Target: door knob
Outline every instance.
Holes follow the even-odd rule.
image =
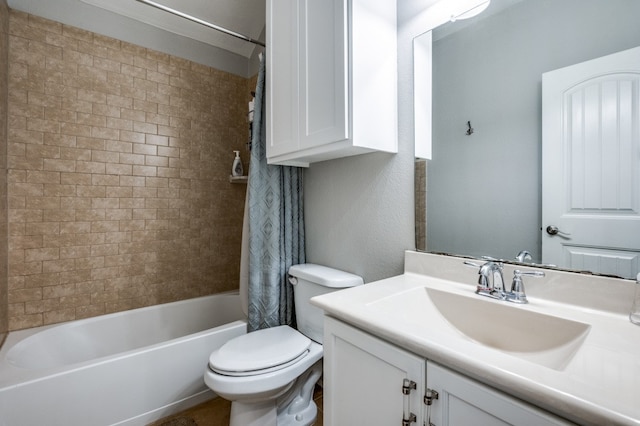
[[[559,230],[556,226],[550,225],[546,228],[546,231],[548,234],[553,236],[553,235],[568,236],[572,234],[568,233]]]

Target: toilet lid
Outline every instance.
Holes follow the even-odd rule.
[[[224,375],[243,375],[259,373],[278,370],[298,361],[298,359],[306,355],[311,344],[311,340],[294,329],[288,326],[278,326],[249,333],[230,340],[217,350],[212,353],[209,359],[209,365],[212,370]]]

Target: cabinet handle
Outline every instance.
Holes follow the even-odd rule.
[[[423,400],[424,403],[427,407],[426,418],[426,424],[429,426],[435,426],[431,421],[431,407],[434,401],[435,400],[439,399],[439,393],[433,389],[427,388]]]
[[[409,413],[409,418],[407,419],[403,419],[402,422],[402,426],[409,426],[412,424],[410,423],[415,423],[417,420],[417,418],[415,414],[411,413]]]
[[[410,397],[411,391],[417,389],[417,384],[413,381],[408,379],[404,379],[402,388],[403,398],[403,415],[402,426],[409,426],[417,421],[416,415],[410,411]]]

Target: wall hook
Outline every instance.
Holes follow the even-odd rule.
[[[466,132],[466,135],[470,135],[473,134],[474,130],[471,126],[471,124],[469,120],[467,123],[468,128]]]

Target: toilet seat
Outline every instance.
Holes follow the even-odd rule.
[[[212,371],[227,376],[248,376],[267,373],[283,369],[298,362],[308,355],[311,344],[311,340],[294,329],[288,326],[279,326],[246,334],[230,340],[217,350],[212,353],[209,359],[209,366]]]

